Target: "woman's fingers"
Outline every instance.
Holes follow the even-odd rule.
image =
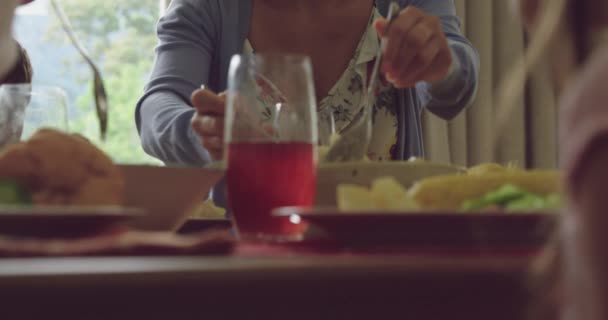
[[[203,146],[210,154],[213,159],[218,160],[223,157],[224,141],[223,143],[224,129],[224,124],[225,102],[223,94],[218,95],[209,90],[203,88],[198,90],[193,93],[191,98],[192,104],[196,111],[191,121],[192,128],[200,138]]]
[[[223,139],[221,139],[217,137],[210,137],[205,139],[204,140],[203,138],[202,143],[205,148],[210,154],[214,160],[221,160],[223,157],[223,152],[224,148]]]
[[[382,36],[388,37],[388,43],[385,49],[382,70],[390,82],[398,88],[413,87],[418,81],[439,81],[447,76],[452,63],[451,51],[445,34],[442,29],[440,18],[428,14],[417,8],[410,6],[403,10],[389,28],[386,24],[386,20],[380,20],[375,23],[376,31]]]
[[[201,119],[201,127],[203,135],[218,136],[223,136],[224,128],[224,117],[202,116]]]
[[[402,47],[407,44],[408,41],[407,34],[409,34],[411,29],[415,27],[424,17],[423,13],[419,9],[412,7],[408,7],[402,11],[399,15],[392,23],[389,28],[386,24],[386,22],[381,22],[377,24],[376,29],[383,29],[381,36],[387,38],[386,48],[384,48],[383,64],[382,69],[385,73],[395,73],[399,70],[395,69],[401,62],[400,52]]]
[[[225,99],[224,95],[218,95],[207,89],[201,88],[193,93],[191,97],[191,101],[193,106],[200,114],[219,115],[224,115],[225,111]]]
[[[416,81],[431,79],[431,67],[438,62],[437,58],[441,50],[440,45],[437,40],[430,40],[425,47],[420,50],[419,54],[412,59],[407,66],[402,66],[397,77],[395,77],[396,81],[394,83],[396,87],[401,88],[412,87]]]
[[[403,44],[398,54],[399,58],[399,61],[394,68],[393,78],[402,79],[405,73],[414,67],[427,67],[431,63],[433,59],[427,56],[432,53],[434,59],[435,52],[429,52],[429,49],[434,50],[432,41],[435,33],[427,24],[418,24],[406,34],[402,35],[403,39]],[[425,65],[419,66],[421,61]]]
[[[224,128],[224,116],[213,116],[201,115],[200,113],[196,113],[193,118],[191,122],[192,126],[196,133],[200,136],[223,136]]]
[[[192,127],[196,134],[200,137],[201,143],[211,155],[213,159],[218,160],[222,158],[224,145],[223,140],[223,117],[205,116],[196,113],[191,121]]]

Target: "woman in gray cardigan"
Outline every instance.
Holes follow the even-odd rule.
[[[173,0],[167,12],[158,25],[159,44],[152,74],[136,110],[136,121],[144,151],[168,164],[187,165],[204,165],[213,160],[221,159],[223,152],[223,98],[221,94],[226,88],[229,61],[234,54],[257,52],[284,52],[311,55],[320,119],[333,119],[336,129],[344,128],[357,112],[369,65],[373,63],[380,37],[387,37],[388,44],[384,51],[382,84],[374,100],[374,127],[368,156],[377,161],[406,159],[412,156],[424,156],[421,132],[420,115],[423,107],[446,120],[454,117],[474,99],[478,81],[479,56],[471,44],[461,33],[459,21],[456,16],[453,0],[399,0],[402,10],[389,31],[383,18],[387,13],[389,0],[290,0]],[[214,193],[214,199],[219,206],[224,204],[223,194]],[[328,134],[320,132],[321,140]]]

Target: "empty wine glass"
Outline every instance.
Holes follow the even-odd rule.
[[[12,143],[27,139],[37,131],[42,128],[51,128],[63,131],[68,131],[67,106],[67,97],[65,93],[61,88],[52,86],[40,86],[28,84],[5,84],[0,86],[0,148]]]

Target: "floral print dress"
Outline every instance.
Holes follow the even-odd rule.
[[[362,110],[360,103],[365,91],[371,75],[377,52],[380,45],[380,39],[373,27],[373,22],[377,19],[382,17],[375,7],[371,14],[368,26],[348,66],[339,79],[330,90],[327,96],[319,102],[318,111],[319,144],[328,145],[333,132],[340,133]],[[394,88],[381,76],[375,95],[370,100],[373,104],[372,119],[373,123],[372,136],[368,152],[368,158],[373,161],[394,160],[397,141],[397,118],[394,100]],[[244,53],[249,54],[255,52],[247,39],[244,48]]]

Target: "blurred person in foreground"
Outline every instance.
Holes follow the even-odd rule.
[[[608,319],[608,238],[608,203],[606,193],[608,186],[608,67],[608,0],[517,0],[524,23],[533,36],[529,51],[534,60],[546,59],[551,62],[553,83],[559,94],[559,128],[560,162],[564,171],[564,180],[567,208],[563,214],[557,242],[549,245],[538,270],[545,283],[541,288],[540,296],[551,296],[554,300],[547,317],[552,319],[603,320]],[[515,76],[512,81],[522,81]]]

